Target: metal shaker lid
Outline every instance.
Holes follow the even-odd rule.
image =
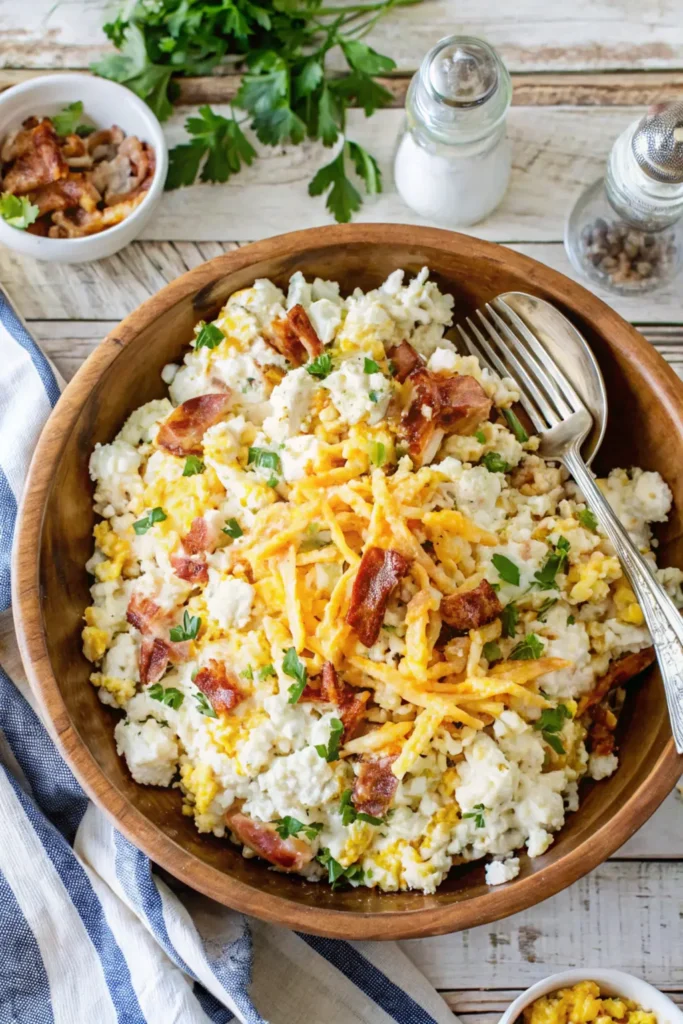
[[[683,101],[653,105],[636,128],[631,144],[633,153],[638,164],[647,175],[657,181],[672,184],[683,183]]]

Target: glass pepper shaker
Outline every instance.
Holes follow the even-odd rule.
[[[409,88],[406,103],[406,127],[396,153],[394,168],[396,186],[402,198],[415,212],[441,226],[463,226],[473,224],[485,217],[499,204],[507,188],[511,165],[510,148],[506,136],[505,120],[512,93],[510,76],[496,51],[483,40],[467,36],[452,36],[443,39],[426,55]]]
[[[615,142],[608,159],[605,176],[591,186],[580,196],[568,218],[565,233],[565,247],[575,269],[603,287],[620,294],[640,293],[658,288],[673,278],[680,269],[683,248],[683,101],[652,106],[645,116],[631,124]]]

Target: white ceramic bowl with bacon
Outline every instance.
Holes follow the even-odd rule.
[[[44,261],[71,263],[87,262],[111,256],[133,240],[149,221],[162,196],[168,163],[167,145],[159,122],[147,105],[128,89],[111,81],[79,73],[70,73],[38,77],[15,86],[0,96],[0,143],[4,146],[27,118],[52,118],[73,103],[83,103],[83,118],[90,126],[103,131],[118,127],[122,136],[139,139],[149,157],[149,167],[142,191],[130,201],[118,207],[120,215],[112,205],[104,207],[104,225],[85,225],[84,230],[97,232],[75,237],[49,237],[16,227],[0,216],[0,243],[22,254]],[[69,167],[69,177],[75,187],[83,175]],[[90,221],[100,211],[94,208]]]

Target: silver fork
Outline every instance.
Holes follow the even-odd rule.
[[[592,416],[563,371],[525,322],[503,300],[497,299],[494,304],[506,315],[504,319],[490,303],[476,313],[480,326],[467,317],[468,332],[458,325],[458,330],[469,352],[495,373],[514,378],[520,387],[522,405],[542,440],[538,451],[544,458],[562,462],[579,487],[588,505],[611,542],[628,576],[652,636],[664,686],[673,735],[678,753],[683,753],[683,619],[673,602],[654,577],[650,568],[598,487],[581,454],[581,446],[592,426]]]

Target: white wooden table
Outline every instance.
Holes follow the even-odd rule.
[[[381,159],[387,191],[361,211],[362,220],[417,222],[393,190],[390,171],[407,83],[423,54],[439,37],[456,31],[483,36],[500,49],[513,75],[515,94],[508,124],[514,147],[513,174],[508,195],[499,210],[471,233],[509,245],[572,276],[561,242],[564,219],[576,194],[599,176],[612,140],[646,103],[683,94],[683,0],[515,0],[427,0],[422,5],[393,12],[368,40],[397,61],[399,72],[390,84],[396,103],[367,121],[360,110],[350,114],[350,133]],[[404,948],[463,1018],[472,1024],[493,1023],[518,990],[551,972],[577,965],[622,967],[683,998],[683,800],[674,793],[653,818],[616,856],[571,888],[538,907],[500,923],[441,938],[409,941]],[[250,240],[329,221],[321,201],[308,198],[305,187],[316,168],[330,157],[317,143],[270,150],[248,171],[223,186],[202,185],[168,195],[142,239],[109,260],[75,267],[40,264],[0,250],[0,283],[8,289],[36,337],[67,379],[114,324],[167,282],[206,259]],[[0,89],[44,70],[84,68],[108,48],[100,27],[108,0],[0,0]],[[683,376],[683,277],[663,292],[641,298],[605,299],[632,321]],[[190,107],[207,101],[220,111],[234,94],[236,78],[230,76],[182,82],[181,103],[167,128],[169,145],[180,141]],[[3,659],[17,665],[9,619],[3,616],[0,626]]]

